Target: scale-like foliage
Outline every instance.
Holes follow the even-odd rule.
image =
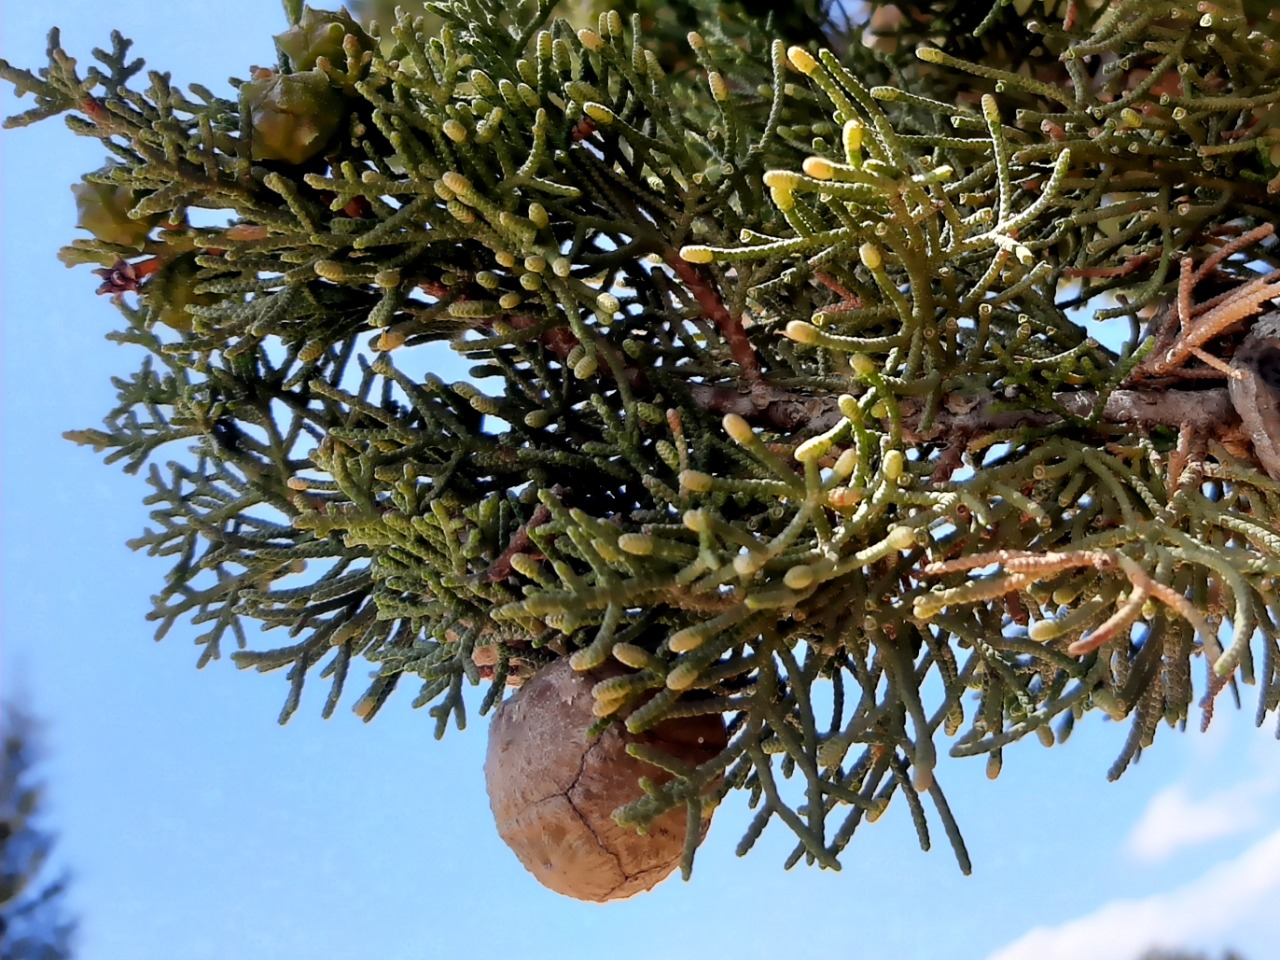
[[[1262,309],[1280,290],[1271,226],[1280,210],[1278,25],[1247,5],[1181,0],[999,4],[901,3],[840,30],[802,5],[776,25],[736,6],[639,4],[580,29],[550,16],[551,3],[454,0],[377,29],[309,11],[280,42],[280,72],[261,71],[231,99],[153,72],[140,90],[122,38],[84,74],[51,36],[49,67],[34,74],[0,63],[0,75],[37,100],[19,124],[70,111],[75,132],[100,138],[115,159],[88,179],[119,224],[65,250],[68,263],[97,262],[128,323],[118,337],[150,354],[101,429],[70,435],[151,476],[154,527],[134,543],[174,562],[153,612],[163,632],[182,617],[204,626],[202,664],[233,634],[241,667],[289,670],[288,719],[312,670],[333,680],[326,714],[335,708],[353,658],[378,665],[355,710],[371,718],[403,676],[417,677],[442,734],[452,714],[463,725],[463,684],[490,681],[484,708],[539,665],[565,655],[581,670],[615,659],[632,670],[597,687],[597,713],[638,731],[669,717],[723,712],[733,720],[728,748],[617,814],[639,825],[715,783],[747,791],[759,812],[741,850],[776,816],[800,838],[794,856],[834,867],[856,828],[901,792],[927,845],[926,793],[966,869],[968,859],[933,771],[938,740],[999,770],[1002,747],[1030,733],[1052,745],[1092,708],[1133,723],[1115,775],[1169,723],[1241,680],[1259,685],[1259,721],[1280,703],[1275,578],[1280,572],[1280,489],[1265,404],[1277,388]],[[475,364],[464,383],[423,372],[443,340]],[[244,620],[286,629],[293,644],[248,650]],[[193,453],[161,467],[156,450],[194,439]],[[222,211],[225,226],[193,226],[191,208]]]

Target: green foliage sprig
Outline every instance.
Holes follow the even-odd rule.
[[[708,26],[677,44],[652,4],[578,28],[551,18],[551,4],[455,0],[430,7],[441,29],[407,13],[371,33],[346,20],[322,54],[296,53],[317,12],[299,11],[279,64],[225,98],[154,72],[141,92],[121,37],[84,76],[51,34],[49,66],[35,75],[0,62],[0,75],[37,100],[17,125],[72,111],[71,128],[102,140],[115,162],[97,173],[130,222],[159,217],[137,244],[79,239],[64,258],[98,264],[128,323],[117,337],[148,352],[102,429],[71,433],[136,471],[150,462],[154,527],[133,543],[175,564],[154,605],[161,635],[182,617],[203,625],[201,664],[219,656],[229,631],[239,666],[289,672],[288,719],[312,671],[332,680],[325,715],[337,707],[353,659],[376,666],[355,710],[369,720],[404,676],[417,677],[438,729],[465,722],[463,686],[488,680],[487,711],[508,684],[558,656],[585,670],[612,657],[634,671],[596,688],[598,716],[638,732],[670,716],[730,714],[730,746],[617,814],[638,827],[716,781],[747,792],[757,812],[740,853],[777,817],[799,838],[793,857],[833,868],[856,828],[901,792],[928,847],[927,794],[964,869],[969,859],[934,771],[939,740],[999,771],[1005,746],[1031,733],[1052,746],[1090,709],[1133,722],[1113,776],[1199,700],[1207,723],[1217,693],[1240,680],[1260,686],[1258,720],[1280,704],[1277,652],[1280,486],[1258,460],[1226,387],[1242,332],[1278,289],[1270,227],[1277,213],[1280,79],[1274,24],[1243,8],[1203,14],[1190,0],[1061,5],[1034,23],[999,3],[961,40],[953,29],[964,3],[911,4],[896,28],[854,26],[836,49],[787,45],[737,8],[689,6]],[[469,380],[449,384],[424,369],[441,341],[474,362]],[[286,629],[293,644],[250,651],[244,620]],[[159,466],[156,451],[194,439],[192,456]],[[194,226],[192,208],[220,211],[225,226]],[[1102,323],[1127,317],[1127,337]]]

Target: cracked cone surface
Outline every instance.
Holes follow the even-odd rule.
[[[241,109],[251,118],[251,157],[255,160],[277,160],[296,165],[303,163],[320,153],[342,124],[344,103],[341,94],[331,87],[328,76],[319,69],[284,75],[276,75],[244,83],[240,89]]]
[[[713,758],[728,742],[722,717],[714,715],[667,721],[644,733],[631,736],[620,723],[610,726],[600,737],[589,741],[585,733],[594,722],[592,688],[596,682],[626,672],[612,667],[579,674],[563,659],[544,668],[499,708],[491,722],[485,772],[488,793],[500,836],[541,884],[563,895],[596,902],[624,898],[650,889],[673,872],[680,862],[685,838],[686,808],[681,805],[656,818],[645,835],[616,823],[612,816],[615,809],[642,796],[638,778],[669,779],[666,773],[625,753],[628,742],[648,743],[691,765]]]

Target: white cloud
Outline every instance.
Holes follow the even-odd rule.
[[[1140,899],[1110,901],[1091,914],[1055,927],[1038,927],[989,956],[987,960],[1111,960],[1131,960],[1152,947],[1199,947],[1211,938],[1219,939],[1249,917],[1274,912],[1274,899],[1280,892],[1280,830],[1275,830],[1236,858],[1218,864],[1200,877],[1174,890]]]
[[[1280,771],[1275,764],[1276,733],[1251,725],[1239,711],[1220,709],[1207,735],[1183,737],[1182,743],[1191,758],[1190,769],[1174,784],[1154,794],[1124,843],[1124,851],[1134,860],[1150,864],[1164,861],[1184,848],[1250,831],[1269,828],[1274,822],[1275,796],[1280,789]],[[1213,784],[1226,784],[1215,790],[1205,790]]]
[[[1125,842],[1126,852],[1141,862],[1154,863],[1164,860],[1182,848],[1244,832],[1257,827],[1263,818],[1264,803],[1278,790],[1277,778],[1271,775],[1235,784],[1213,792],[1199,799],[1193,799],[1184,785],[1176,784],[1156,793]]]

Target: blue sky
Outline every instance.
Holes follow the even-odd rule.
[[[1094,717],[1051,752],[1032,742],[1007,750],[1002,778],[989,784],[981,760],[944,761],[938,770],[967,838],[976,872],[963,878],[939,834],[932,854],[920,853],[904,807],[897,806],[854,839],[840,874],[781,866],[793,844],[776,826],[745,860],[733,854],[748,815],[740,798],[731,798],[717,814],[690,883],[670,880],[649,895],[602,907],[565,900],[538,887],[495,836],[482,783],[485,719],[434,742],[431,721],[402,690],[369,726],[343,708],[330,722],[318,719],[324,691],[312,688],[288,727],[275,722],[286,689],[282,675],[241,674],[226,660],[195,671],[194,629],[178,627],[158,646],[144,617],[166,567],[123,545],[146,526],[145,485],[59,437],[64,429],[96,426],[115,398],[108,378],[134,369],[137,358],[102,338],[117,322],[88,268],[67,271],[54,255],[75,233],[71,183],[103,161],[102,149],[53,122],[0,135],[0,487],[2,688],[5,697],[20,694],[47,720],[49,823],[60,831],[60,856],[76,873],[71,903],[82,919],[81,960],[467,956],[680,958],[700,956],[984,960],[1131,960],[1155,941],[1268,958],[1280,936],[1280,768],[1273,727],[1252,729],[1253,690],[1242,714],[1222,707],[1207,737],[1161,730],[1156,747],[1116,785],[1104,780],[1126,728]],[[48,26],[61,25],[65,47],[84,61],[119,27],[151,67],[225,91],[225,77],[274,60],[270,36],[284,27],[279,5],[268,0],[90,2],[4,3],[0,55],[21,66],[40,66]],[[0,99],[4,115],[28,107],[5,89]]]

